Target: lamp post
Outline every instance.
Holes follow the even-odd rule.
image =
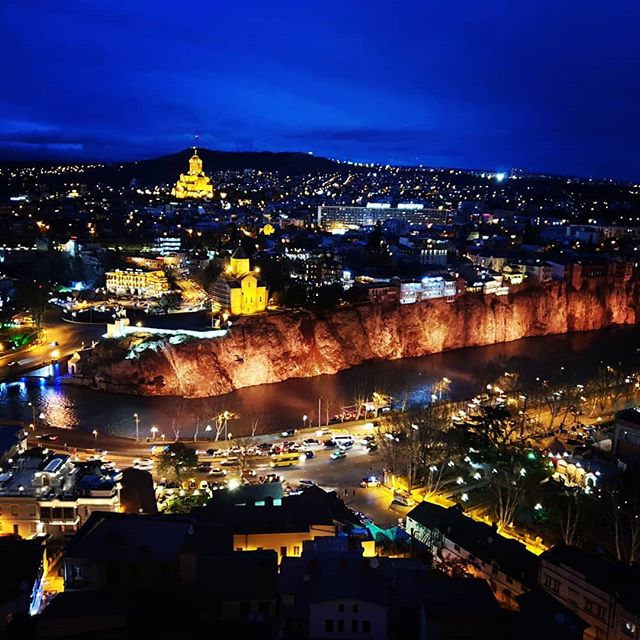
[[[94,448],[97,452],[97,440],[98,432],[95,428],[92,432],[94,437]]]
[[[35,406],[32,402],[28,402],[28,406],[30,406],[32,410],[32,429],[35,434],[36,426],[36,411]]]
[[[151,427],[150,432],[151,430],[152,437],[152,441],[155,442],[157,431],[158,433],[158,428],[154,426],[155,427]]]
[[[306,426],[306,424],[308,417],[305,413],[303,416],[303,430]]]
[[[205,428],[205,432],[208,433],[209,433],[212,431],[212,427],[211,424],[207,424]],[[211,438],[210,434],[208,437],[209,441]]]
[[[140,442],[139,441],[139,421],[140,423],[139,417],[137,413],[133,413],[133,417],[135,421],[136,431],[136,443]]]
[[[321,409],[322,397],[321,395],[318,399],[318,428],[320,429],[322,425],[321,424],[322,420],[321,419]]]

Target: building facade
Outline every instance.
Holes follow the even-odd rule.
[[[268,297],[268,292],[265,285],[259,278],[259,268],[251,270],[249,258],[240,246],[231,257],[229,265],[218,277],[213,284],[211,291],[214,303],[222,310],[234,315],[247,315],[265,311],[267,307]]]
[[[84,463],[72,461],[69,455],[47,452],[40,449],[26,451],[15,457],[0,475],[0,534],[12,534],[27,538],[46,533],[58,538],[76,531],[94,511],[117,511],[120,507],[120,474],[110,475],[104,472],[99,461],[92,461]]]
[[[378,221],[383,222],[390,220],[400,220],[417,225],[446,224],[452,214],[452,211],[436,208],[427,208],[423,205],[403,204],[393,207],[389,204],[381,204],[376,206],[370,205],[365,207],[355,206],[319,206],[317,213],[317,225],[328,230],[337,230],[356,229],[361,227],[374,225]]]
[[[158,297],[169,291],[169,283],[163,270],[145,271],[134,269],[127,269],[125,270],[115,270],[106,273],[106,288],[108,292],[118,295],[130,295],[148,297]]]

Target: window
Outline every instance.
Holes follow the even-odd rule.
[[[342,613],[345,611],[345,605],[343,604],[339,604],[338,606],[338,610],[341,614]]]
[[[333,632],[334,626],[334,621],[331,619],[325,619],[325,629],[324,627],[325,632]]]
[[[358,604],[354,604],[352,608],[353,613],[358,613],[359,611],[359,606]]]
[[[270,603],[267,601],[262,601],[258,603],[258,611],[261,615],[265,616],[269,616],[270,612]]]
[[[20,535],[19,532],[19,525],[15,524],[13,526],[13,532],[16,536]]]
[[[460,551],[460,549],[459,545],[455,544],[454,545],[454,550],[458,552]]]
[[[548,574],[545,574],[544,582],[544,586],[553,592],[558,593],[560,584],[559,581]]]
[[[280,551],[280,553],[281,557],[285,557],[287,554],[287,547],[285,546],[281,546]]]
[[[586,611],[594,616],[599,619],[604,619],[605,615],[605,609],[601,606],[588,598],[585,598],[585,603],[584,607],[585,611]]]
[[[293,548],[293,553],[294,555],[299,556],[300,554],[300,546],[298,545],[294,545]]]
[[[240,616],[248,616],[251,612],[251,602],[245,601],[241,601],[240,604],[239,610]]]
[[[371,632],[371,622],[368,620],[363,620],[362,623],[362,632],[367,634]]]
[[[507,584],[512,584],[513,582],[512,578],[508,576],[506,576],[506,580]]]
[[[83,571],[82,566],[78,565],[73,565],[73,579],[76,580],[82,580],[83,578]]]
[[[358,631],[358,620],[352,620],[351,627],[351,632],[353,633],[357,633]]]
[[[344,620],[338,620],[337,625],[337,631],[341,633],[344,632],[344,626],[345,628]]]
[[[12,505],[11,508],[11,515],[13,516],[17,516],[18,514],[18,510],[17,505]]]

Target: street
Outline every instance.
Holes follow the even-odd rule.
[[[38,365],[49,364],[53,359],[62,358],[81,348],[83,344],[90,345],[92,341],[100,338],[105,333],[105,326],[101,324],[79,324],[63,321],[59,310],[54,310],[49,313],[48,319],[41,342],[22,351],[0,355],[0,381],[6,377],[19,375],[22,370],[31,369]],[[8,366],[10,362],[19,362],[19,365]]]

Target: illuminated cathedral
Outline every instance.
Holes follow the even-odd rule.
[[[189,161],[189,171],[185,174],[181,174],[179,178],[171,192],[172,196],[181,199],[191,198],[196,199],[211,198],[213,195],[213,187],[210,178],[204,174],[202,160],[198,155],[197,150],[194,146],[194,152]]]

